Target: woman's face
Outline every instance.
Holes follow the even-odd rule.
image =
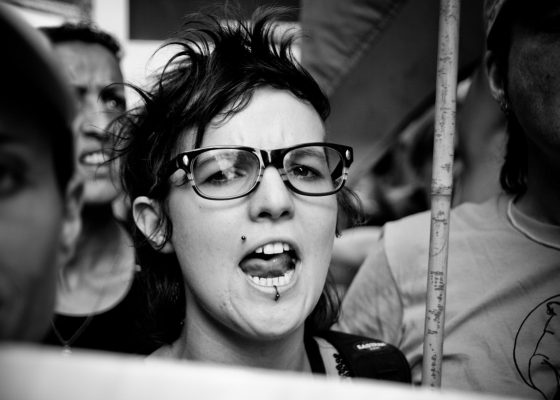
[[[39,122],[13,107],[6,109],[3,103],[0,118],[0,340],[37,340],[43,335],[53,310],[57,269],[59,265],[64,214],[64,198],[58,189],[51,149]]]
[[[197,195],[190,185],[172,185],[167,204],[173,231],[171,241],[183,270],[187,287],[187,314],[190,320],[210,330],[236,334],[245,338],[269,339],[282,337],[303,327],[304,320],[312,311],[323,289],[331,256],[337,217],[337,203],[335,195],[316,197],[294,194],[283,182],[276,168],[268,166],[257,189],[245,197],[231,200],[208,200]],[[284,148],[302,143],[324,141],[324,124],[315,109],[286,91],[264,88],[256,91],[246,108],[224,121],[217,119],[205,132],[202,147],[221,145],[241,145],[264,149]],[[178,152],[192,149],[193,135],[188,133],[179,144]],[[275,284],[281,297],[275,302]],[[178,170],[171,179],[176,179],[184,173]],[[272,276],[279,276],[278,280],[265,279]],[[270,255],[256,254],[261,251]]]

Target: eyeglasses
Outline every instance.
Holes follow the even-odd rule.
[[[310,196],[324,196],[336,193],[344,186],[353,157],[352,147],[337,144],[317,142],[318,143],[306,143],[291,147],[271,150],[265,150],[242,146],[220,146],[201,148],[181,153],[171,160],[166,170],[168,177],[179,169],[183,170],[196,193],[205,199],[222,200],[239,198],[247,195],[257,188],[266,167],[272,165],[278,170],[285,184],[295,193]]]

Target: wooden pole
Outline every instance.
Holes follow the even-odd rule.
[[[454,141],[456,110],[456,99],[458,56],[458,32],[460,13],[460,0],[441,0],[439,29],[435,115],[435,127],[433,169],[431,191],[432,196],[430,238],[424,344],[423,352],[422,385],[437,388],[441,387],[442,362],[446,293],[449,227],[453,176]]]

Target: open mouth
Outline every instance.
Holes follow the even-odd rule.
[[[246,275],[257,285],[266,287],[281,286],[289,285],[293,278],[296,264],[299,259],[296,252],[288,243],[282,242],[272,242],[259,247],[249,254],[240,262],[239,266]]]
[[[100,166],[106,163],[109,159],[109,155],[104,151],[100,150],[98,151],[88,152],[81,155],[79,159],[80,163],[84,165],[96,166]]]

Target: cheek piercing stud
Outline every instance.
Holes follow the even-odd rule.
[[[275,294],[274,301],[277,302],[278,302],[278,301],[280,297],[280,295],[278,289],[276,285],[273,285],[274,288],[276,292]]]
[[[242,237],[241,235],[241,240],[244,241],[247,239],[245,235],[243,235]]]

